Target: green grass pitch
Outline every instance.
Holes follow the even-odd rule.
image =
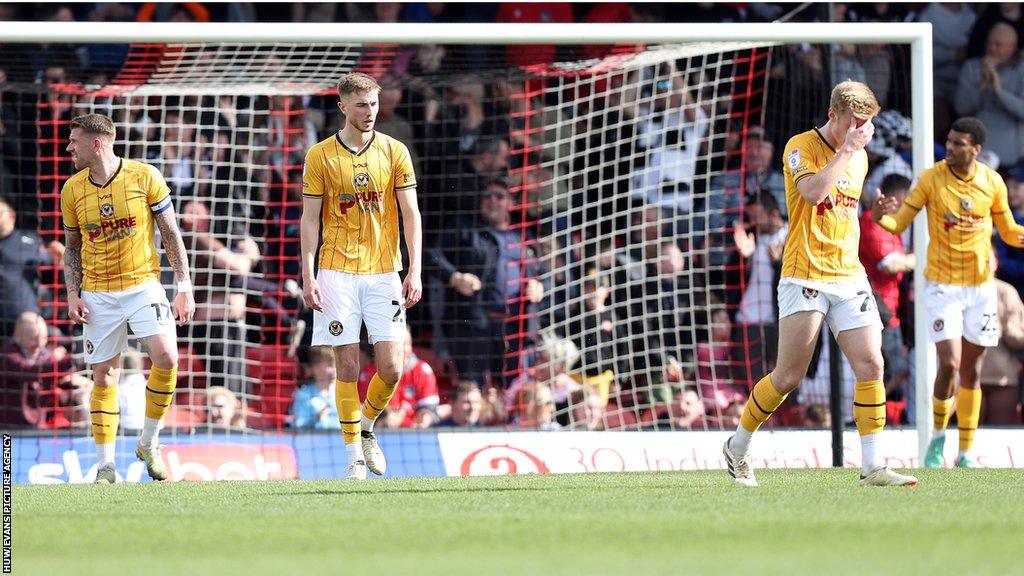
[[[14,487],[13,565],[15,574],[63,575],[82,574],[196,575],[437,574],[625,574],[643,576],[678,574],[858,574],[1024,574],[1024,474],[1011,470],[958,470],[920,471],[918,488],[860,488],[856,470],[758,470],[760,488],[748,489],[729,485],[724,471],[463,478],[388,479],[364,482],[324,481],[27,486]]]

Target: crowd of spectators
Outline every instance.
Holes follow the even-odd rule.
[[[910,185],[909,57],[901,46],[792,44],[773,48],[758,74],[740,75],[742,65],[689,57],[602,76],[602,82],[574,84],[571,94],[516,68],[635,51],[643,47],[458,47],[425,44],[399,51],[379,68],[382,90],[377,128],[411,145],[426,233],[425,302],[410,311],[407,369],[381,424],[388,427],[511,426],[541,429],[702,429],[734,426],[753,381],[773,368],[778,323],[775,290],[788,223],[779,152],[789,136],[821,124],[832,80],[852,78],[871,85],[883,106],[872,145],[863,206],[874,203],[876,189],[899,194]],[[340,127],[334,98],[328,95],[96,96],[81,100],[70,86],[108,84],[127,54],[127,46],[4,46],[0,80],[43,86],[48,105],[27,107],[2,86],[0,179],[0,321],[10,338],[1,372],[6,426],[77,426],[84,381],[71,358],[72,329],[61,318],[59,282],[55,277],[63,247],[59,235],[46,242],[34,230],[47,230],[35,189],[24,194],[25,159],[36,156],[37,136],[19,118],[43,113],[59,125],[85,110],[110,114],[130,144],[123,153],[158,166],[172,190],[197,289],[195,323],[180,330],[185,366],[172,424],[225,430],[282,424],[297,429],[337,428],[332,357],[309,346],[310,311],[301,307],[297,262],[301,171],[305,150]],[[989,126],[991,149],[984,160],[1005,174],[1016,220],[1024,223],[1024,68],[1018,44],[1024,18],[1017,4],[830,4],[828,8],[778,4],[409,4],[117,3],[70,5],[0,5],[0,19],[111,21],[604,22],[826,20],[854,22],[929,21],[935,26],[936,158],[953,117],[975,114]],[[886,239],[894,250],[876,255],[881,235],[863,220],[865,263],[885,314],[886,383],[892,421],[907,421],[911,385],[913,247],[902,238]],[[1020,422],[1020,298],[1011,289],[1024,285],[1024,252],[997,242],[1004,340],[985,385],[994,389],[984,416],[994,423]],[[828,348],[817,350],[803,391],[785,405],[778,425],[824,424],[827,414]],[[260,419],[268,404],[252,369],[266,347],[287,349],[283,362],[294,364],[282,419]],[[36,218],[32,232],[18,229],[16,217]],[[755,104],[741,98],[762,88],[768,96]],[[62,182],[72,168],[62,160],[54,170]],[[372,357],[365,355],[364,373],[373,374]]]

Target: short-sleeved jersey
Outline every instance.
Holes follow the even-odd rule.
[[[171,207],[170,190],[156,167],[123,158],[115,174],[104,185],[91,181],[89,168],[80,171],[66,181],[61,191],[61,209],[63,225],[68,230],[81,230],[83,239],[82,246],[83,290],[94,292],[123,291],[159,277],[160,261],[154,239],[154,216]]]
[[[395,191],[417,186],[409,150],[403,143],[376,131],[362,150],[350,150],[337,134],[316,144],[307,152],[303,178],[303,196],[323,198],[321,218],[320,268],[358,274],[376,274],[400,271],[402,266],[399,248],[399,221]]]
[[[925,277],[933,282],[954,285],[976,286],[989,281],[993,276],[990,259],[992,248],[993,222],[992,215],[1009,211],[1007,189],[1000,175],[980,162],[976,162],[973,174],[963,177],[953,172],[944,159],[923,172],[904,203],[916,211],[926,207],[929,235]]]
[[[862,150],[855,154],[827,197],[815,206],[808,203],[798,191],[797,182],[820,171],[834,158],[836,152],[816,128],[792,137],[786,145],[784,153],[784,175],[790,228],[785,245],[781,277],[831,282],[863,277],[865,273],[858,257],[859,247],[859,224],[857,208],[868,166],[866,153]]]

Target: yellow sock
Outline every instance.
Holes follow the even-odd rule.
[[[92,390],[90,401],[91,422],[94,440],[97,445],[111,444],[115,443],[119,422],[119,407],[116,389],[116,385],[105,386],[95,385]]]
[[[858,381],[855,386],[853,404],[853,410],[855,422],[860,435],[865,436],[878,433],[884,428],[886,420],[885,389],[881,380],[871,380],[869,381]]]
[[[357,383],[338,380],[336,384],[336,399],[343,438],[345,444],[355,444],[359,438],[360,427],[360,406]]]
[[[935,431],[945,431],[951,417],[954,400],[954,398],[942,399],[933,396],[933,423]]]
[[[362,415],[369,420],[374,421],[384,409],[388,406],[393,395],[397,387],[397,383],[387,383],[375,372],[368,386],[366,397],[362,410]]]
[[[176,386],[176,380],[177,368],[163,369],[155,366],[151,368],[146,389],[146,417],[156,420],[161,420],[166,414],[173,400],[173,396]]]
[[[959,438],[959,447],[961,452],[966,452],[971,449],[975,432],[978,426],[980,415],[982,393],[980,389],[973,389],[960,386],[957,395],[956,412],[958,420]]]
[[[751,393],[741,418],[741,424],[744,429],[750,432],[755,432],[777,409],[783,402],[786,396],[777,391],[770,379],[770,375],[766,375],[756,384]]]

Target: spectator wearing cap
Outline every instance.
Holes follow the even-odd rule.
[[[1008,245],[997,235],[995,239],[995,252],[999,262],[999,266],[995,273],[998,278],[1016,287],[1019,292],[1024,285],[1024,249],[1016,248]],[[1005,175],[1009,204],[1014,220],[1019,224],[1024,224],[1024,166],[1019,165],[1007,171]]]
[[[1021,151],[1024,146],[1024,69],[1018,51],[1018,34],[1014,26],[1001,22],[994,25],[989,33],[984,56],[966,61],[959,79],[955,105],[958,116],[976,116],[989,129],[986,147],[994,151],[1004,165],[1015,165],[1021,158]]]
[[[910,121],[895,110],[887,110],[875,118],[874,122],[876,130],[875,135],[869,142],[865,149],[869,155],[871,169],[862,190],[862,196],[866,204],[872,203],[876,196],[876,190],[880,187],[883,180],[891,174],[896,174],[912,180],[914,176],[912,167],[896,148],[904,142],[910,142],[911,136],[911,128]]]

